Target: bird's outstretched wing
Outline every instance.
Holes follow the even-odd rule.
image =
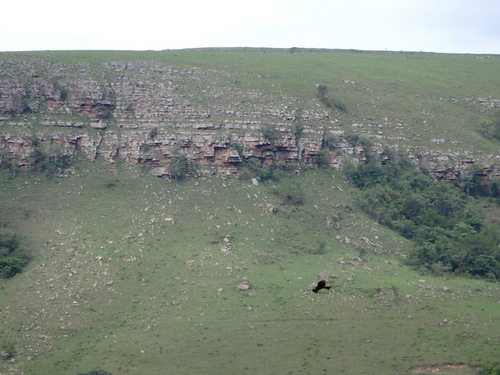
[[[318,293],[320,289],[326,289],[328,290],[332,287],[330,286],[326,286],[326,281],[324,280],[322,280],[318,282],[316,287],[312,290],[314,293]]]

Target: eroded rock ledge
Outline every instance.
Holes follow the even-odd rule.
[[[65,65],[44,60],[0,60],[0,150],[3,162],[14,162],[22,168],[28,168],[36,145],[49,145],[59,153],[72,158],[80,152],[90,159],[101,157],[111,162],[122,160],[136,164],[151,166],[156,176],[171,177],[173,161],[183,154],[192,167],[223,173],[238,174],[238,164],[254,158],[262,165],[285,165],[291,168],[314,167],[320,162],[318,156],[321,151],[322,161],[340,169],[348,162],[364,162],[366,149],[346,136],[341,119],[335,118],[316,101],[304,102],[286,95],[263,77],[256,74],[240,73],[241,82],[234,80],[235,76],[222,71],[164,66],[156,63],[110,63],[98,65],[81,64]],[[427,168],[436,179],[454,179],[476,163],[472,152],[446,153],[430,148],[400,147],[405,140],[385,135],[373,137],[372,148],[384,163],[384,149],[391,148],[400,151]],[[500,178],[500,159],[482,166],[482,177],[487,180]],[[430,140],[439,145],[443,140]],[[352,123],[354,129],[363,125]]]

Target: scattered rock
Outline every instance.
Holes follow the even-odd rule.
[[[247,284],[241,283],[243,284],[239,284],[237,287],[237,289],[241,291],[245,291],[249,289],[249,285]]]
[[[429,373],[450,372],[460,370],[475,370],[481,367],[480,366],[474,365],[470,365],[463,363],[442,363],[444,364],[429,365],[425,365],[413,366],[408,369],[408,372],[417,373]]]

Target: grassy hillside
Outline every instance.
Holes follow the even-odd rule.
[[[205,106],[207,100],[218,106],[223,101],[230,101],[232,106],[244,108],[249,104],[235,102],[229,91],[216,99],[203,92],[224,88],[234,87],[242,93],[258,93],[269,100],[302,110],[318,108],[317,85],[326,85],[333,96],[345,104],[347,112],[332,111],[329,124],[309,124],[335,130],[343,130],[348,134],[361,134],[383,144],[397,144],[404,151],[408,148],[424,153],[429,150],[455,155],[471,154],[481,163],[493,162],[498,155],[499,141],[482,136],[483,125],[492,120],[500,99],[499,56],[419,53],[370,52],[337,50],[275,49],[243,49],[215,49],[129,52],[123,51],[85,51],[2,53],[0,59],[46,60],[56,63],[69,64],[76,71],[83,70],[91,79],[103,80],[109,73],[101,64],[113,62],[122,63],[151,62],[162,65],[185,68],[199,68],[204,71],[205,87],[184,88],[191,102]]]
[[[79,154],[67,177],[49,177],[21,172],[15,176],[0,169],[0,221],[19,234],[23,246],[32,249],[33,259],[20,275],[0,281],[0,374],[8,373],[74,375],[100,368],[113,374],[400,374],[409,372],[432,373],[431,365],[450,363],[486,365],[498,360],[500,345],[500,284],[482,280],[421,274],[403,265],[414,244],[373,221],[357,208],[355,191],[340,172],[332,169],[310,170],[255,185],[252,181],[219,175],[169,182],[152,177],[150,171],[118,162],[112,165],[99,158],[92,163]],[[304,110],[321,107],[317,85],[327,86],[330,95],[345,104],[346,112],[332,109],[328,123],[309,123],[307,127],[337,130],[408,150],[448,155],[473,156],[479,164],[499,161],[500,141],[482,136],[483,123],[491,121],[500,99],[499,56],[316,50],[210,49],[189,51],[137,52],[66,52],[0,53],[0,60],[43,60],[70,65],[67,70],[83,71],[82,77],[95,80],[107,78],[103,63],[144,61],[188,69],[201,68],[204,72],[198,86],[178,85],[191,102],[205,106],[211,95],[201,95],[204,83],[220,83],[223,88],[214,106],[234,101],[230,88],[235,87],[241,101],[233,106],[245,109],[244,98],[258,92],[261,96],[255,107],[268,99]],[[25,125],[24,114],[1,124],[12,133],[31,127],[54,132],[38,120],[47,114],[29,113],[32,124]],[[318,280],[326,279],[333,289],[314,294],[311,290]],[[484,209],[489,223],[498,223],[497,211]],[[479,370],[463,365],[456,373],[477,374]],[[301,203],[286,201],[287,194],[292,194]],[[74,128],[56,128],[58,132],[75,132]]]
[[[27,374],[76,374],[98,368],[117,374],[211,374],[230,373],[253,374],[402,374],[412,366],[448,363],[486,364],[497,360],[500,337],[498,307],[500,292],[499,284],[462,278],[445,279],[416,273],[401,264],[412,244],[357,212],[351,189],[341,174],[333,170],[316,170],[255,186],[252,181],[215,176],[168,183],[133,167],[80,160],[74,166],[74,174],[64,179],[1,174],[0,211],[34,250],[34,259],[22,274],[0,282],[1,345],[3,353],[10,351],[13,356],[0,362],[0,373],[16,368]],[[292,185],[304,202],[295,206],[283,204],[283,189]],[[318,280],[327,279],[333,289],[315,294],[310,291]],[[462,373],[476,373],[463,368]]]

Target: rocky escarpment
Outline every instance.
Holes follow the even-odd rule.
[[[72,158],[79,153],[91,159],[101,157],[111,162],[123,160],[137,164],[150,166],[155,174],[166,177],[172,176],[176,160],[183,156],[192,167],[202,171],[237,174],[240,163],[254,159],[261,165],[283,165],[293,168],[317,165],[320,161],[341,169],[347,160],[356,162],[363,161],[366,150],[354,135],[363,133],[370,124],[361,124],[327,111],[316,99],[305,101],[290,96],[262,75],[237,72],[167,66],[153,62],[88,64],[64,64],[43,60],[12,59],[0,62],[0,148],[3,163],[15,163],[23,168],[30,166],[35,148],[44,146],[47,151]],[[445,153],[437,149],[405,146],[404,138],[374,133],[371,149],[379,154],[383,163],[386,148],[397,149],[420,163],[425,164],[436,178],[454,179],[475,162],[473,152]],[[486,165],[482,173],[486,179],[499,178],[500,170],[494,161]],[[442,140],[433,140],[437,146]]]

